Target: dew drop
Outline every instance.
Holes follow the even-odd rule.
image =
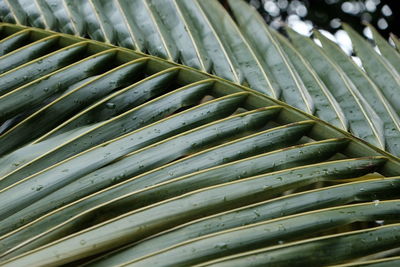
[[[113,103],[109,103],[111,102],[107,103],[106,102],[106,107],[109,109],[115,109],[116,105]]]
[[[39,185],[36,187],[36,191],[40,191],[43,187],[43,185]]]

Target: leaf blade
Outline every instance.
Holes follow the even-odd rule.
[[[297,49],[302,52],[316,71],[340,105],[349,123],[351,132],[360,138],[376,145],[381,148],[384,148],[384,140],[381,132],[383,132],[382,122],[379,118],[376,120],[371,120],[370,116],[376,118],[378,117],[372,109],[366,102],[359,98],[360,94],[356,92],[357,89],[348,78],[344,72],[328,58],[323,50],[319,47],[309,38],[303,36],[286,27],[286,30],[292,42]]]
[[[371,45],[369,44],[350,27],[343,23],[343,27],[350,37],[352,41],[354,47],[357,54],[361,59],[364,68],[369,75],[372,80],[377,84],[382,91],[385,96],[390,103],[398,114],[400,114],[400,78],[398,74],[394,72],[391,66],[384,62],[383,58],[377,54]]]
[[[277,83],[281,87],[282,93],[282,98],[289,104],[310,114],[314,114],[314,104],[309,94],[301,80],[299,79],[298,75],[287,59],[286,56],[275,40],[271,33],[271,29],[265,23],[255,9],[244,2],[240,0],[229,1],[232,10],[238,22],[239,26],[265,63]]]

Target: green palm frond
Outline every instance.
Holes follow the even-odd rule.
[[[353,263],[344,264],[336,265],[333,266],[337,267],[341,267],[360,266],[379,267],[386,267],[395,266],[399,264],[400,262],[400,256],[396,256],[398,257],[390,257],[382,259],[368,261]]]
[[[198,69],[251,88],[316,116],[371,143],[397,156],[400,156],[399,138],[400,54],[369,25],[372,31],[375,43],[380,52],[375,51],[373,46],[349,27],[344,25],[352,40],[355,52],[362,60],[363,69],[354,64],[353,60],[334,44],[317,31],[313,34],[325,44],[320,49],[311,39],[290,33],[294,47],[281,35],[277,33],[266,24],[256,10],[242,0],[229,0],[234,19],[216,0],[88,0],[81,1],[69,0],[18,0],[12,1],[0,0],[0,21],[43,28],[84,37],[88,36],[93,39],[157,56]],[[18,44],[27,38],[27,33],[21,32],[6,42]],[[399,40],[393,35],[392,40],[396,44]]]
[[[298,265],[345,264],[361,259],[366,263],[376,260],[375,255],[383,252],[397,261],[396,253],[387,253],[399,247],[399,216],[400,160],[393,156],[311,115],[264,94],[201,71],[128,49],[65,34],[2,23],[0,45],[2,52],[0,106],[1,133],[0,184],[0,259],[2,266],[42,266],[66,264],[103,266],[124,265],[145,266],[158,265],[257,264]],[[319,73],[283,38],[272,32],[268,38],[276,38],[280,53],[279,65],[292,60],[285,68],[297,69],[314,94],[323,93],[318,104],[330,108],[335,114],[333,120],[345,121]],[[243,52],[252,53],[248,46],[242,46]],[[298,74],[293,75],[291,82],[298,80]]]
[[[398,52],[399,50],[400,52],[400,41],[398,37],[393,34],[391,34],[390,37],[391,40],[394,44]]]

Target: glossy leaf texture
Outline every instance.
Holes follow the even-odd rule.
[[[384,57],[380,55],[375,51],[374,47],[347,25],[343,24],[344,29],[347,31],[352,41],[354,49],[364,65],[362,66],[371,78],[379,87],[395,111],[400,115],[400,74],[395,70],[399,66],[393,67],[391,64],[386,58],[388,57],[387,50],[383,50]],[[397,52],[391,56],[395,59],[399,56]]]
[[[230,13],[216,0],[33,0],[18,0],[12,1],[0,0],[0,21],[48,29],[64,33],[72,34],[136,50],[189,66],[251,88],[316,116],[342,129],[350,132],[360,138],[397,156],[400,155],[397,139],[400,134],[398,124],[400,96],[400,55],[398,51],[398,38],[392,34],[391,39],[392,44],[386,40],[369,24],[373,37],[373,41],[377,48],[346,25],[344,27],[352,39],[355,54],[362,59],[362,68],[354,64],[351,58],[340,50],[328,43],[319,50],[328,57],[330,68],[337,75],[329,80],[325,72],[310,61],[310,55],[305,50],[313,51],[316,46],[311,42],[302,42],[306,47],[291,46],[282,34],[276,32],[268,26],[254,8],[243,0],[227,1]],[[0,54],[29,38],[28,33],[23,31],[10,36],[0,47]],[[39,50],[55,40],[43,41],[37,44]]]
[[[205,265],[210,264],[241,265],[245,262],[260,264],[346,264],[356,260],[368,263],[382,255],[383,261],[396,262],[396,255],[389,254],[399,246],[400,197],[400,160],[393,156],[313,116],[254,90],[192,68],[131,50],[74,36],[2,23],[1,27],[3,47],[0,104],[0,265],[5,266],[47,266],[52,265],[137,266]],[[333,118],[321,111],[326,120],[345,125],[346,121],[336,100],[311,65],[288,41],[274,32],[270,32],[281,52],[280,65],[291,60],[289,67],[297,71],[312,90],[309,95],[320,95],[315,107],[332,111]],[[201,17],[186,17],[188,23],[201,24],[206,35],[221,30],[212,28],[205,12]],[[224,40],[210,36],[210,42],[222,51]],[[202,5],[192,7],[189,1],[169,8],[200,9]],[[251,42],[240,46],[244,54],[251,53]],[[232,66],[227,75],[234,75],[234,63],[226,61],[221,66]],[[7,42],[16,36],[25,36],[22,42]],[[240,36],[238,29],[229,24],[233,34]],[[238,55],[229,50],[232,60]],[[111,39],[123,37],[105,34]]]
[[[379,147],[384,148],[385,143],[383,136],[383,124],[373,109],[364,99],[358,89],[348,77],[346,73],[341,69],[327,56],[325,52],[316,45],[313,40],[297,33],[292,30],[287,29],[288,34],[296,48],[300,50],[307,58],[310,63],[319,75],[322,81],[329,86],[327,87],[337,100],[349,122],[349,127],[355,135]]]
[[[400,155],[400,118],[396,112],[387,100],[379,88],[364,71],[357,66],[355,62],[342,51],[339,46],[317,31],[315,31],[315,35],[320,41],[328,57],[342,69],[357,88],[364,98],[374,109],[376,113],[383,122],[383,134],[385,137],[386,145],[386,149],[390,152],[396,155]]]

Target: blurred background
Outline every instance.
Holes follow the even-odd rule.
[[[400,35],[400,0],[319,0],[246,0],[258,10],[268,24],[274,28],[278,29],[282,23],[286,23],[291,27],[302,34],[309,35],[310,31],[313,27],[320,29],[325,35],[339,43],[346,52],[350,53],[351,49],[351,43],[344,31],[340,30],[340,21],[350,24],[353,28],[369,39],[372,35],[362,22],[365,21],[371,23],[387,40],[390,32],[398,36]],[[227,7],[226,0],[220,0]]]

